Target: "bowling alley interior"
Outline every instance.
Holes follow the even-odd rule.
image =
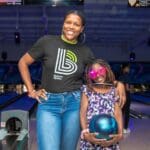
[[[48,35],[60,35],[63,21],[63,17],[68,10],[80,10],[84,12],[86,19],[86,25],[83,36],[84,40],[83,42],[91,49],[96,57],[106,60],[109,64],[115,75],[116,80],[122,82],[125,86],[128,85],[129,91],[130,102],[128,111],[129,117],[127,129],[123,129],[123,138],[120,142],[120,150],[150,150],[150,66],[150,0],[84,0],[23,0],[0,0],[0,150],[37,150],[36,120],[36,116],[38,101],[28,96],[28,91],[21,77],[18,67],[18,62],[22,55],[26,53],[41,36]],[[39,60],[29,66],[30,73],[32,82],[36,90],[40,89],[41,85],[42,68],[42,64]],[[123,68],[127,68],[126,71],[127,74],[124,79],[123,72]],[[79,150],[79,144],[76,149]]]

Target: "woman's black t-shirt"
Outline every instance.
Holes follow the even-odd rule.
[[[83,78],[83,74],[86,64],[90,62],[94,57],[93,54],[90,49],[86,46],[82,44],[70,44],[63,41],[60,36],[56,36],[46,35],[38,40],[28,52],[31,57],[36,60],[40,60],[42,63],[42,67],[43,71],[42,72],[42,77],[41,86],[48,92],[57,93],[71,91],[79,89],[81,87]]]

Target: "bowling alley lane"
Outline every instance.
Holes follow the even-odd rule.
[[[141,118],[149,118],[150,120],[150,105],[147,105],[142,103],[136,102],[132,102],[130,107],[131,111],[131,112],[135,112],[136,114],[141,116]]]
[[[150,146],[150,119],[139,119],[131,118],[130,121],[129,126],[131,130],[131,133],[127,135],[124,135],[124,139],[122,140],[120,144],[121,150],[149,150]]]
[[[130,118],[130,121],[129,126],[131,130],[131,133],[126,135],[124,135],[124,138],[120,143],[121,150],[149,150],[150,144],[150,140],[149,142],[150,136],[150,119],[140,119]],[[36,131],[36,122],[35,118],[33,118],[30,123],[30,131],[29,146],[29,150],[37,150]],[[79,150],[79,145],[77,149],[78,150]]]

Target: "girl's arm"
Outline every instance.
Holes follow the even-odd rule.
[[[101,144],[102,145],[100,146],[107,147],[111,145],[115,144],[120,141],[123,137],[123,125],[122,112],[120,107],[118,103],[118,101],[115,105],[115,109],[114,116],[117,122],[118,126],[118,132],[119,133],[115,134],[109,136],[113,138],[112,139],[107,141],[107,140],[102,142]]]
[[[89,133],[89,131],[87,121],[87,115],[88,101],[88,97],[84,94],[86,93],[82,93],[81,103],[80,112],[80,121],[82,130],[81,133],[81,139],[83,139],[90,142],[91,143],[95,144],[99,144],[99,145],[101,144],[101,140],[96,138],[95,135],[96,137],[95,133]]]
[[[118,133],[120,140],[122,138],[123,134],[123,121],[122,110],[117,102],[115,105],[115,110],[114,115],[116,119],[118,126]]]
[[[119,103],[118,101],[115,102],[114,111],[114,116],[117,122],[118,126],[118,132],[116,140],[119,141],[122,139],[123,135],[123,121],[122,108]],[[118,98],[118,94],[116,90],[115,97]],[[125,88],[124,89],[123,87],[122,92],[125,93]],[[126,93],[124,96],[125,100],[126,98]]]

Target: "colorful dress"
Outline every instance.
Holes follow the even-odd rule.
[[[91,91],[88,90],[86,85],[83,85],[81,89],[84,94],[88,97],[88,101],[87,116],[87,120],[88,126],[92,117],[95,115],[104,113],[105,114],[109,114],[113,116],[114,116],[114,108],[115,104],[118,100],[115,95],[115,89],[116,88],[112,87],[111,88],[108,92],[104,94]],[[119,145],[117,144],[111,145],[113,146],[105,147],[101,147],[100,145],[92,144],[85,140],[81,139],[80,144],[80,150],[120,150]]]

